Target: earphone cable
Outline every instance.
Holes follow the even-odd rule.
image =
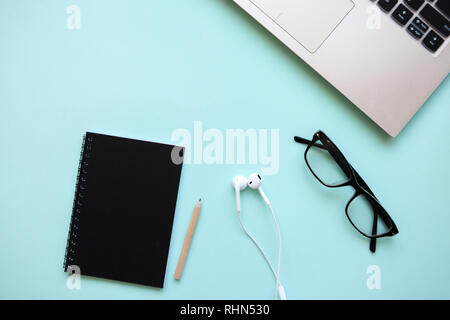
[[[277,269],[277,273],[276,282],[277,280],[276,287],[276,292],[275,296],[277,299],[278,295],[278,291],[280,286],[280,275],[281,257],[282,245],[281,234],[279,226],[275,215],[274,210],[271,204],[268,205],[269,209],[270,208],[273,219],[275,224],[278,240],[278,258]]]
[[[274,219],[278,235],[278,240],[279,245],[278,250],[278,263],[277,270],[279,272],[276,272],[272,264],[262,248],[254,237],[248,232],[243,223],[241,217],[240,210],[238,213],[239,220],[242,227],[244,231],[247,235],[257,247],[265,259],[269,266],[276,280],[276,289],[275,298],[279,297],[278,296],[278,291],[280,283],[279,280],[280,263],[281,257],[281,238],[280,233],[277,222],[274,214],[273,209],[270,205],[269,207],[272,213],[272,216]]]

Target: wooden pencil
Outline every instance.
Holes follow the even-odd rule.
[[[181,276],[184,266],[186,258],[188,254],[193,235],[195,230],[200,211],[201,205],[201,199],[200,199],[195,206],[193,212],[189,226],[187,232],[179,259],[178,263],[174,277],[178,280],[182,277]]]

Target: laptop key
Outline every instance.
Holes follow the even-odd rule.
[[[435,5],[443,13],[448,17],[446,18],[450,18],[450,1],[448,0],[438,0]]]
[[[412,18],[413,14],[413,13],[402,4],[400,4],[394,11],[392,15],[392,16],[399,24],[403,26]]]
[[[416,17],[415,17],[412,22],[423,34],[427,32],[429,28],[427,24],[423,22],[420,18]]]
[[[412,9],[416,11],[417,10],[421,7],[424,2],[424,0],[405,0],[405,3]]]
[[[429,4],[426,4],[424,8],[420,11],[420,16],[426,20],[433,27],[443,35],[446,37],[448,37],[450,33],[450,21],[448,20],[441,14]]]
[[[436,52],[442,44],[444,41],[437,33],[432,30],[426,35],[426,36],[423,41],[422,44],[432,52]]]
[[[381,0],[378,2],[378,6],[383,10],[386,12],[390,12],[393,8],[398,2],[398,0]]]
[[[410,34],[411,35],[416,39],[420,39],[423,35],[422,31],[416,27],[416,26],[411,23],[408,27],[407,29]]]

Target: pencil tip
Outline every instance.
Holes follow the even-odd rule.
[[[201,198],[200,197],[199,202],[201,202]]]

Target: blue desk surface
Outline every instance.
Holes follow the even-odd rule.
[[[246,175],[264,166],[260,163],[209,164],[205,161],[184,166],[174,225],[164,290],[82,276],[80,290],[68,290],[62,267],[70,218],[82,135],[89,131],[169,143],[177,129],[184,129],[193,134],[195,122],[225,135],[227,129],[279,130],[279,168],[276,174],[265,176],[264,187],[277,213],[283,236],[282,279],[290,299],[331,299],[450,298],[450,207],[449,202],[450,160],[450,83],[447,78],[398,137],[391,139],[329,84],[229,0],[161,1],[108,1],[104,0],[34,1],[0,1],[0,298],[90,299],[95,298],[152,299],[242,298],[271,299],[274,294],[274,279],[260,254],[244,234],[237,219],[231,180],[237,173]],[[309,137],[320,127],[334,140],[365,179],[395,220],[400,231],[396,237],[379,240],[376,254],[369,253],[369,242],[352,228],[344,214],[344,207],[353,191],[325,189],[313,178],[303,160],[304,147],[292,142],[294,134]],[[245,191],[242,196],[244,221],[274,260],[276,251],[276,240],[270,214],[256,192]],[[173,276],[193,206],[199,197],[205,201],[181,282],[174,280]],[[68,29],[66,8],[76,4],[81,10],[80,29]],[[367,287],[368,266],[379,266],[381,288],[372,290]]]

